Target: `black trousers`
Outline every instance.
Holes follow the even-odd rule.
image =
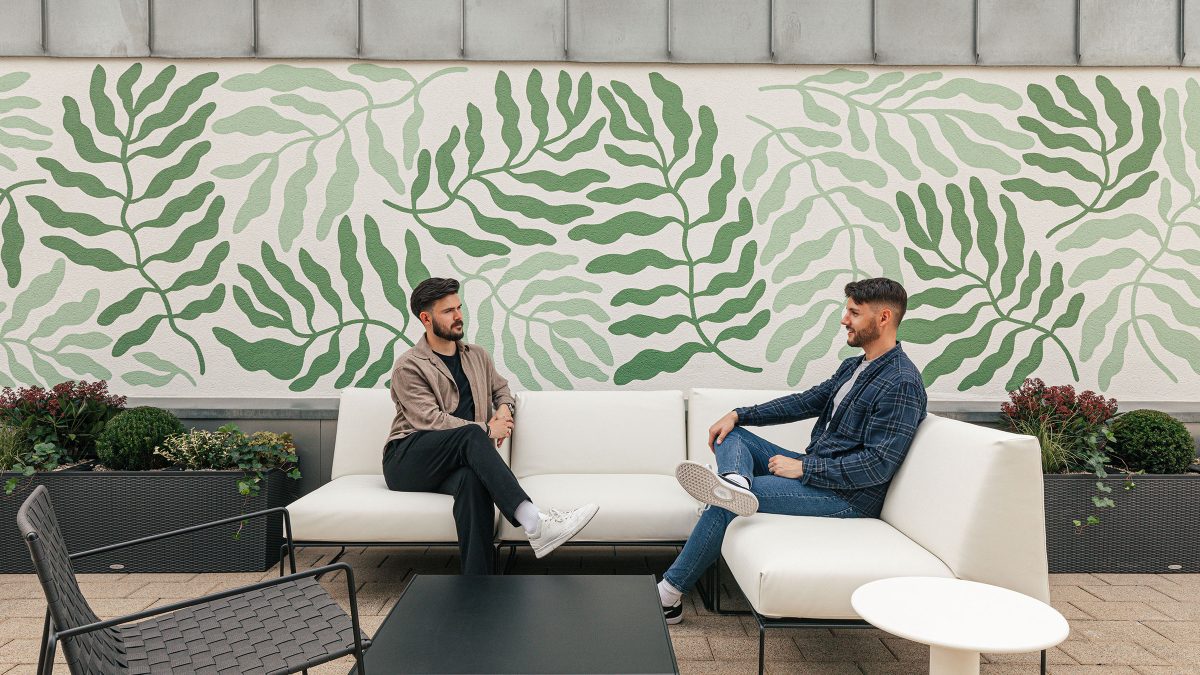
[[[404,438],[391,441],[385,449],[383,471],[388,488],[395,491],[430,492],[452,495],[454,499],[453,513],[458,535],[462,574],[493,574],[495,566],[494,537],[494,505],[513,526],[520,526],[515,517],[516,507],[529,498],[498,453],[494,442],[479,425],[469,424],[455,429],[434,431],[418,431]]]

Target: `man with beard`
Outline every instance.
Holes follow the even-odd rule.
[[[591,503],[568,512],[552,509],[544,513],[534,505],[496,450],[513,431],[515,406],[506,380],[498,373],[489,354],[477,345],[465,343],[458,280],[430,278],[417,285],[410,298],[410,308],[425,327],[425,335],[396,361],[391,377],[391,395],[397,411],[384,453],[383,470],[389,490],[452,494],[463,574],[491,574],[494,570],[494,506],[515,526],[524,527],[536,556],[540,559],[577,534],[589,522],[599,508]]]
[[[865,353],[845,360],[830,379],[806,391],[729,412],[709,428],[709,445],[716,455],[717,470],[687,460],[677,467],[676,478],[693,497],[708,505],[684,547],[658,586],[666,623],[675,624],[682,620],[681,597],[719,557],[726,528],[735,516],[750,516],[759,511],[776,514],[848,518],[879,517],[888,485],[905,456],[920,422],[925,418],[927,401],[921,374],[896,341],[897,329],[906,309],[907,295],[902,285],[884,277],[851,282],[845,286],[846,310],[840,323],[847,328],[847,344]],[[788,423],[818,417],[805,454],[798,454],[762,439],[743,427]]]

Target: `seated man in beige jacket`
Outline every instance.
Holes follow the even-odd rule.
[[[497,371],[489,354],[482,347],[464,342],[462,307],[458,294],[459,281],[432,277],[418,284],[410,297],[410,308],[425,327],[425,336],[397,359],[391,378],[391,396],[398,410],[384,452],[383,469],[388,489],[400,491],[435,492],[452,495],[463,574],[491,574],[494,567],[494,505],[511,524],[524,527],[537,558],[543,557],[576,535],[591,519],[599,508],[592,503],[567,512],[554,509],[542,513],[531,501],[496,450],[511,433],[514,426],[514,400],[504,379]]]

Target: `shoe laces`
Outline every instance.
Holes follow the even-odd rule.
[[[546,520],[554,522],[564,522],[569,519],[573,512],[569,511],[565,511],[555,508],[551,508],[546,515]]]

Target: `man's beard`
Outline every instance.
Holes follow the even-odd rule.
[[[877,339],[880,335],[879,329],[872,327],[854,331],[847,339],[847,344],[852,347],[860,347]]]
[[[448,327],[444,327],[435,322],[433,323],[433,331],[436,336],[444,340],[455,341],[461,340],[464,336],[463,323],[459,322]]]

